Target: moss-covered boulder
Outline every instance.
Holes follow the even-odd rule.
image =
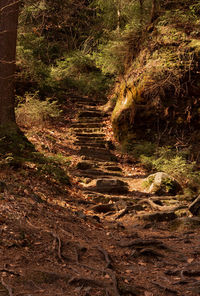
[[[157,173],[149,175],[144,181],[144,187],[145,187],[147,192],[152,194],[163,195],[175,195],[181,191],[181,187],[180,185],[174,178],[167,174],[163,172],[157,172]]]

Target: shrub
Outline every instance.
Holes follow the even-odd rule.
[[[16,119],[18,124],[23,126],[44,125],[46,124],[48,120],[59,117],[62,111],[59,108],[57,101],[53,101],[49,98],[43,101],[39,100],[38,93],[39,92],[37,92],[33,94],[27,93],[25,97],[24,102],[18,104],[17,108],[16,109]],[[24,99],[18,97],[18,99],[22,100]]]

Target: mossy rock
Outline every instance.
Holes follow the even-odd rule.
[[[121,91],[111,118],[113,130],[115,137],[120,141],[122,141],[126,136],[130,127],[130,126],[134,121],[134,119],[136,111],[136,105],[134,100],[133,93],[128,89],[125,86],[124,90],[122,84],[122,91]]]
[[[146,189],[148,193],[160,195],[175,195],[180,192],[182,188],[181,187],[180,185],[174,178],[163,172],[159,172],[149,176],[144,180],[143,184]]]

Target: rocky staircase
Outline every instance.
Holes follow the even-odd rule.
[[[115,201],[125,197],[129,189],[128,183],[126,181],[117,158],[112,152],[113,146],[111,142],[106,140],[104,130],[105,126],[104,122],[108,115],[101,110],[101,106],[107,102],[102,99],[93,99],[86,97],[75,97],[73,101],[77,109],[77,115],[71,125],[72,130],[75,137],[74,145],[78,146],[80,155],[82,160],[78,163],[74,174],[78,177],[84,179],[82,190],[84,193],[86,198],[89,198],[95,202],[107,203],[114,199]]]

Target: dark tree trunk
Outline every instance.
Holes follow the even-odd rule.
[[[18,24],[18,14],[19,0],[0,0],[0,125],[15,125],[14,104],[14,77],[15,73],[16,53],[17,26]]]

